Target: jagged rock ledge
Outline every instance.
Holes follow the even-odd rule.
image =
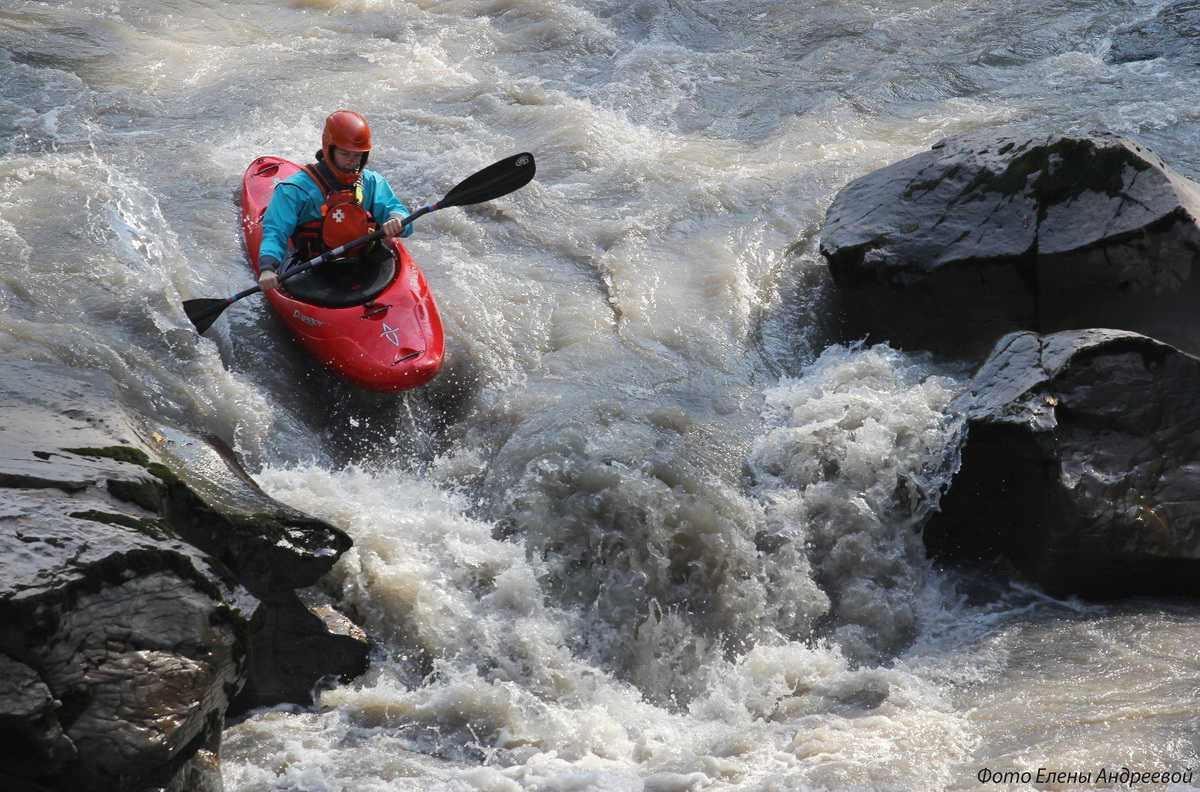
[[[0,566],[0,670],[0,788],[84,792],[153,789],[204,792],[220,791],[219,746],[225,716],[265,704],[310,703],[314,687],[325,677],[351,678],[367,668],[367,637],[350,624],[314,614],[300,599],[352,544],[343,531],[270,499],[248,478],[226,446],[124,409],[111,379],[104,373],[0,357]]]

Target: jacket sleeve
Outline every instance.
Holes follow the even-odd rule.
[[[285,259],[288,243],[300,221],[300,214],[305,197],[304,191],[296,185],[283,181],[275,189],[262,221],[263,230],[259,253],[260,264],[267,256],[281,262]]]
[[[402,218],[409,216],[410,212],[404,204],[399,201],[386,179],[378,174],[374,174],[374,191],[372,204],[368,209],[375,218],[381,223],[394,216]],[[401,236],[406,238],[412,234],[412,224],[405,226]]]

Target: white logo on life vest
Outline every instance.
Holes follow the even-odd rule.
[[[385,337],[398,348],[400,346],[400,342],[397,329],[391,327],[384,322],[382,325],[384,332],[380,334],[380,337]]]
[[[317,327],[324,326],[326,322],[302,314],[298,309],[294,311],[294,317],[299,319],[303,322],[312,326]]]
[[[335,222],[340,223],[345,219],[345,215],[344,210],[338,209],[333,213],[332,218]]]

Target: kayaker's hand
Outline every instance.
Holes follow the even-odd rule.
[[[265,269],[260,272],[258,280],[258,285],[264,292],[273,290],[279,287],[279,281],[276,272],[270,269]]]
[[[392,217],[385,222],[382,227],[385,237],[390,239],[402,233],[404,229],[404,225],[401,219],[397,217]]]

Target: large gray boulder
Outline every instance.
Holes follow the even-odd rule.
[[[1200,297],[1200,280],[1194,272],[1200,249],[1200,188],[1135,141],[1107,134],[1078,137],[1051,135],[1032,138],[997,130],[983,130],[948,138],[927,151],[862,177],[841,190],[828,211],[820,245],[842,299],[848,334],[905,347],[966,356],[982,356],[1001,335],[1018,330],[1045,332],[1092,327],[1126,328],[1200,353],[1200,321],[1193,306]]]
[[[1200,410],[1195,399],[1200,390],[1200,359],[1150,338],[1123,331],[1083,330],[1045,335],[1019,331],[1002,339],[954,406],[964,417],[961,465],[922,534],[932,556],[948,561],[985,561],[1002,557],[1052,595],[1106,599],[1134,595],[1200,595]]]
[[[274,501],[257,488],[224,447],[124,409],[107,374],[0,358],[0,681],[0,789],[49,789],[82,792],[158,789],[204,792],[221,788],[217,759],[223,722],[236,696],[243,707],[307,699],[314,684],[326,674],[349,675],[365,669],[366,641],[332,633],[300,601],[297,589],[313,586],[351,544],[338,529]],[[277,662],[296,653],[290,665]]]

